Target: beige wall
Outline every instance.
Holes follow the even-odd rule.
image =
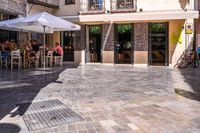
[[[85,64],[85,50],[81,50],[83,51],[74,51],[74,62],[78,64]]]
[[[58,16],[71,16],[78,15],[78,13],[80,10],[80,0],[76,0],[75,3],[76,4],[66,5],[65,4],[65,0],[60,0],[59,7],[59,9],[58,10],[54,10],[54,12],[53,13]]]
[[[43,12],[47,12],[52,14],[53,10],[54,9],[50,8],[38,5],[33,4],[33,7],[32,4],[27,4],[27,8],[26,6],[27,10],[27,16],[30,15],[32,15]]]
[[[114,63],[114,51],[103,51],[103,61],[101,62],[106,63]]]
[[[134,51],[134,64],[148,64],[148,51]]]
[[[142,11],[154,11],[159,10],[157,11],[162,10],[179,10],[188,8],[192,8],[193,7],[189,7],[187,1],[188,0],[139,0],[137,1],[137,5],[138,11],[140,8],[144,10]]]
[[[194,9],[195,6],[194,5],[195,2],[192,0],[190,0],[190,2],[188,5],[187,1],[189,0],[137,0],[137,10],[138,12],[141,8],[144,11],[156,11],[177,10]],[[54,14],[58,16],[71,16],[78,15],[77,12],[87,10],[87,0],[76,0],[76,3],[71,5],[65,5],[65,0],[60,0],[59,7],[60,7],[59,10],[54,10]],[[105,0],[105,8],[106,10],[110,10],[110,0]]]

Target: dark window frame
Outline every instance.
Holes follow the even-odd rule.
[[[134,8],[135,0],[117,0],[117,9],[123,9],[130,8]]]
[[[65,5],[68,5],[75,4],[75,0],[65,0]]]
[[[1,29],[0,32],[0,43],[4,43],[7,39],[8,40],[14,39],[16,43],[18,40],[18,36],[16,31],[12,31],[6,30]],[[13,15],[6,14],[0,13],[0,21],[12,19],[17,18],[17,16]]]

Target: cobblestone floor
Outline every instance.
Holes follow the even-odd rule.
[[[29,132],[25,124],[16,107],[18,103],[45,100],[58,99],[74,111],[83,117],[83,121],[75,123],[62,125],[55,127],[35,131],[32,133],[113,133],[117,132],[122,133],[200,133],[200,69],[187,69],[181,70],[162,67],[143,67],[121,66],[88,65],[84,66],[77,66],[73,64],[66,64],[61,68],[56,68],[44,71],[45,70],[15,70],[11,72],[10,70],[0,70],[0,133],[27,133]]]

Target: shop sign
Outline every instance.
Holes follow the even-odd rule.
[[[187,23],[185,27],[185,33],[188,34],[192,34],[193,32],[193,24]]]

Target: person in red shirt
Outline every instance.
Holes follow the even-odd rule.
[[[62,56],[63,54],[63,50],[59,43],[56,42],[55,46],[56,46],[54,49],[53,56]]]

